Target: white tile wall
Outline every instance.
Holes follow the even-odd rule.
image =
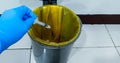
[[[108,0],[110,1],[106,0],[58,0],[58,4],[61,5],[63,5],[69,8],[75,12],[75,13],[80,14],[119,14],[120,12],[119,4],[120,6],[119,2],[120,2],[119,0]],[[8,9],[19,6],[20,5],[25,5],[31,8],[32,9],[38,7],[38,6],[42,6],[42,1],[36,0],[0,0],[0,13],[4,11],[6,9]]]
[[[0,0],[0,14],[3,14],[1,13],[5,11],[5,10],[17,7],[21,5],[25,5],[31,9],[33,10],[33,9],[37,7],[42,6],[42,1],[36,0]]]

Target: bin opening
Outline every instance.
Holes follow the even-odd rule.
[[[81,22],[79,18],[76,15],[76,14],[69,9],[63,6],[55,5],[47,5],[37,8],[33,11],[37,16],[39,20],[44,22],[50,25],[51,27],[51,29],[47,29],[37,24],[34,24],[29,31],[29,36],[30,34],[31,38],[37,42],[47,45],[54,46],[62,46],[68,44],[72,42],[76,39],[80,32],[81,27],[80,22]]]

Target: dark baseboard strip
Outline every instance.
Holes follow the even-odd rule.
[[[77,14],[80,18],[83,24],[120,24],[120,14],[103,14],[97,15],[99,14],[93,15],[83,15]]]
[[[85,15],[77,14],[80,18],[83,24],[120,24],[120,14],[103,14],[97,15],[99,14],[91,15]],[[1,13],[0,15],[1,17]]]

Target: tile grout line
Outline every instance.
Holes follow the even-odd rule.
[[[30,50],[32,48],[13,48],[11,49],[6,49],[9,50]]]
[[[72,47],[75,48],[113,48],[115,46],[98,46],[96,47]]]
[[[33,49],[30,49],[30,52],[29,63],[31,63],[31,50]]]
[[[31,59],[32,51],[32,47],[31,45],[30,52],[29,63],[31,63]]]
[[[110,39],[111,39],[114,46],[119,56],[120,56],[120,54],[116,46],[115,45],[115,44],[109,31],[105,23],[105,27],[110,37]]]

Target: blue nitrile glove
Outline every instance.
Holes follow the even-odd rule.
[[[36,18],[36,16],[30,9],[25,6],[21,6],[16,8],[8,10],[7,10],[4,12],[3,13],[0,18],[0,52],[1,52],[6,49],[11,45],[13,44],[22,38],[26,32],[30,29],[30,27],[33,23]]]

